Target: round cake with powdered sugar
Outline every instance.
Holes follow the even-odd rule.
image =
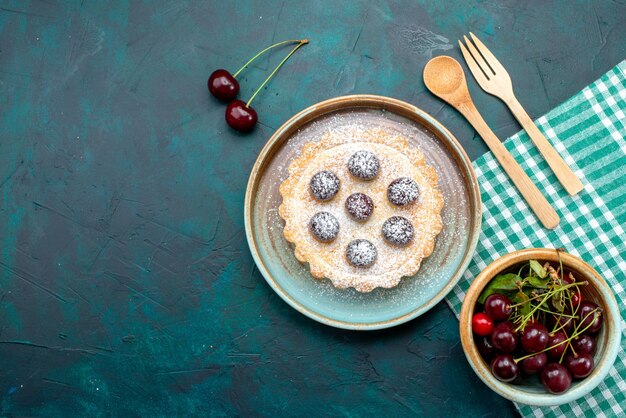
[[[438,187],[438,175],[418,149],[409,145],[405,137],[378,128],[327,131],[319,141],[304,144],[300,156],[289,165],[289,177],[279,186],[283,200],[278,212],[285,222],[284,235],[294,246],[294,254],[298,260],[309,265],[312,276],[318,279],[327,278],[338,288],[352,287],[361,292],[368,292],[378,287],[389,288],[396,286],[403,277],[416,275],[423,259],[433,253],[436,238],[443,226],[440,214],[444,204],[443,195]]]

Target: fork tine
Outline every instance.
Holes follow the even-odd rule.
[[[470,36],[474,42],[477,48],[494,71],[494,73],[499,72],[507,73],[505,69],[498,60],[484,44],[470,31]]]
[[[488,78],[480,67],[476,62],[474,58],[467,49],[460,40],[458,42],[463,56],[470,70],[474,77],[482,88],[483,84],[488,82]]]
[[[492,68],[482,55],[479,52],[471,41],[466,37],[468,36],[463,36],[467,48],[476,62],[486,75],[489,80],[495,73]]]

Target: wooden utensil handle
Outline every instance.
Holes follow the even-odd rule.
[[[512,93],[511,95],[505,102],[511,111],[527,133],[563,186],[570,195],[574,195],[581,191],[584,187],[581,181],[536,126],[523,107]]]
[[[559,216],[536,186],[488,126],[471,101],[459,105],[458,109],[468,120],[481,136],[504,170],[520,192],[533,211],[545,228],[549,229],[553,229],[559,224],[560,220]]]

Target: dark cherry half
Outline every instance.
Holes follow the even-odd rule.
[[[486,337],[479,337],[475,340],[479,351],[484,360],[488,362],[491,360],[496,353],[495,349],[491,343],[490,339],[487,335]]]

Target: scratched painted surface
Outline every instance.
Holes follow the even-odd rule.
[[[460,139],[473,159],[486,149],[459,115],[428,94],[419,75],[430,56],[445,53],[460,57],[454,41],[470,29],[483,38],[507,67],[530,114],[537,117],[570,96],[625,57],[625,1],[585,2],[414,2],[326,1],[304,2],[104,2],[38,1],[0,2],[0,415],[18,416],[290,415],[294,416],[353,415],[515,415],[512,405],[493,394],[474,376],[463,357],[453,313],[442,303],[422,318],[392,330],[363,334],[331,329],[299,315],[274,294],[255,269],[244,238],[242,208],[248,173],[262,144],[287,117],[318,100],[350,93],[377,93],[406,100],[437,116]],[[219,66],[234,70],[257,50],[275,40],[307,36],[312,43],[299,51],[255,102],[261,125],[249,136],[232,133],[223,122],[224,107],[207,96],[206,76]],[[489,123],[502,138],[519,129],[502,105],[471,83],[470,89]],[[261,60],[243,75],[241,96],[246,99],[286,51],[282,50]]]

